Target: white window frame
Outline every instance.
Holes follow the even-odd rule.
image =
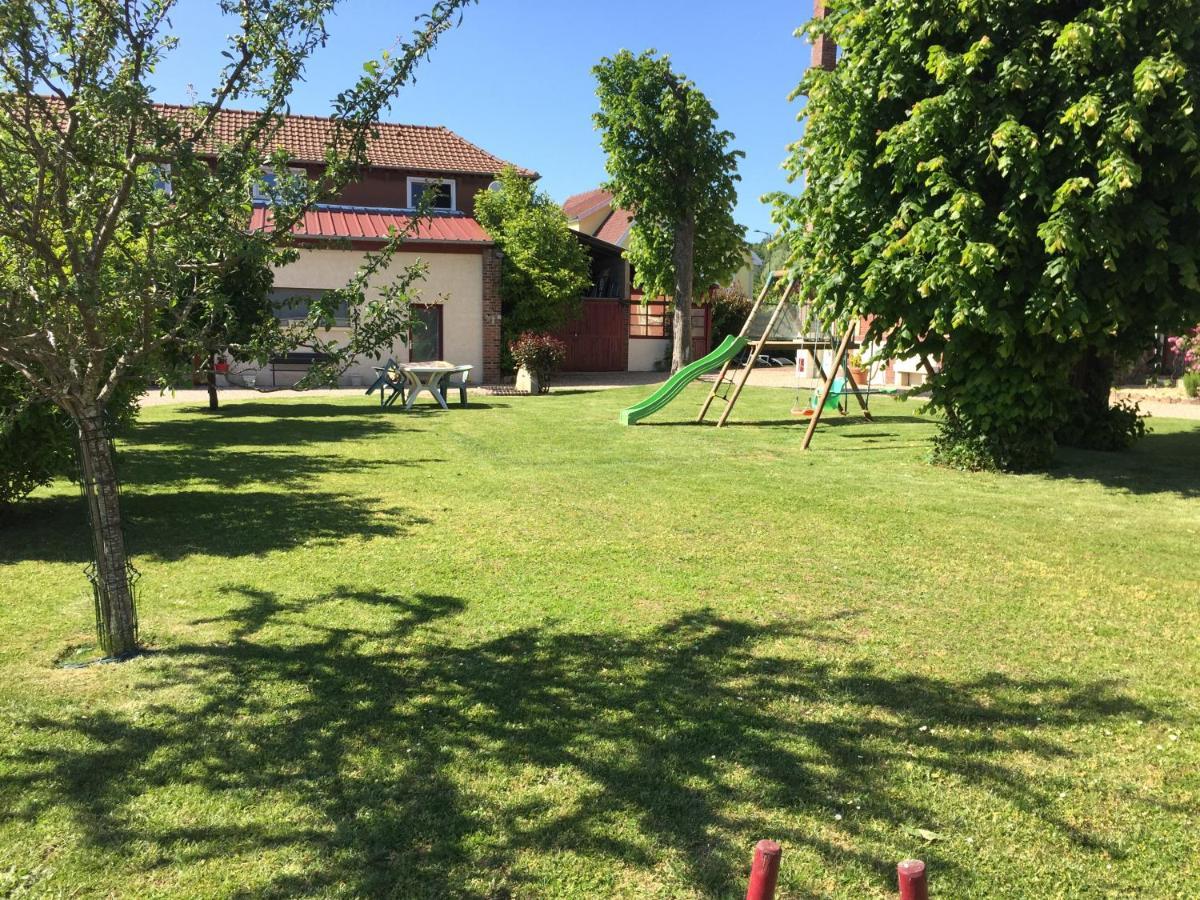
[[[161,163],[154,166],[155,174],[154,188],[160,191],[168,197],[173,196],[173,186],[171,180],[171,163]]]
[[[457,211],[456,180],[448,178],[413,176],[407,176],[407,208],[412,209],[416,207],[413,201],[413,184],[425,184],[448,185],[450,189],[450,207],[448,211]]]
[[[252,187],[252,201],[259,203],[269,203],[272,199],[270,195],[263,192],[258,181],[255,181]],[[295,176],[308,177],[307,168],[296,166],[287,166],[288,173]],[[262,170],[263,174],[275,174],[273,168],[269,166],[264,166]]]

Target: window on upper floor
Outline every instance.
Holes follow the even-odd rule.
[[[173,192],[171,181],[171,166],[168,162],[152,166],[153,187],[156,191],[160,191],[169,197]]]
[[[271,167],[264,167],[259,179],[252,184],[252,199],[257,202],[269,203],[277,200],[281,186],[281,180]],[[301,167],[288,167],[288,174],[296,178],[307,178],[307,170]]]
[[[407,208],[414,209],[428,191],[429,208],[437,210],[457,210],[456,195],[456,182],[452,179],[429,178],[419,177],[409,177],[407,181],[408,191],[408,199]]]

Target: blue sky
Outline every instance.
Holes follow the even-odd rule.
[[[445,125],[493,153],[542,173],[541,187],[557,200],[597,185],[604,177],[604,158],[590,118],[596,104],[591,68],[600,57],[624,49],[669,52],[677,69],[690,76],[707,95],[747,156],[742,162],[737,217],[756,241],[758,229],[772,231],[769,207],[758,202],[762,193],[788,187],[780,166],[788,144],[799,135],[798,103],[786,100],[807,66],[809,46],[792,33],[811,13],[811,0],[747,0],[734,4],[712,0],[484,0],[467,10],[462,26],[446,35],[413,84],[403,89],[387,118],[391,121]],[[414,16],[429,6],[408,0],[349,0],[330,25],[330,44],[313,59],[306,82],[298,87],[291,103],[296,113],[325,114],[334,95],[358,76],[363,61],[392,46],[397,36],[411,32]],[[219,54],[231,24],[220,19],[211,0],[183,0],[172,18],[180,44],[156,74],[157,100],[188,103],[189,87],[206,97],[221,61]]]

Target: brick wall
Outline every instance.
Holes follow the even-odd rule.
[[[482,274],[483,361],[483,383],[497,383],[500,378],[501,335],[501,260],[499,252],[494,248],[488,248],[483,251]]]
[[[833,41],[826,36],[821,36],[814,42],[812,51],[811,66],[819,69],[831,70],[835,67],[837,48]],[[825,18],[825,0],[814,0],[813,18]]]

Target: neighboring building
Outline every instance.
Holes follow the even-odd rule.
[[[661,299],[644,302],[640,292],[634,287],[629,295],[627,368],[631,371],[649,371],[669,360],[671,345],[669,304]],[[612,194],[602,189],[594,189],[568,198],[562,205],[571,228],[593,240],[623,249],[627,247],[634,216],[630,212],[615,206]],[[872,384],[915,386],[925,383],[926,374],[918,359],[914,358],[869,366]],[[586,303],[584,321],[575,325],[571,333],[576,342],[611,343],[611,315],[603,315]],[[745,265],[733,276],[728,286],[737,286],[746,296],[754,298],[754,286],[764,261],[748,246]],[[704,355],[710,348],[710,316],[705,308],[697,306],[693,311],[694,356]],[[812,351],[796,354],[796,371],[800,377],[817,377]],[[818,351],[826,371],[833,365],[834,349]],[[873,347],[867,346],[857,351],[869,363]],[[866,334],[867,321],[858,324],[860,338]],[[782,331],[787,329],[786,321],[781,321]]]
[[[634,217],[633,213],[615,206],[612,193],[599,188],[569,197],[562,205],[570,226],[575,230],[623,248],[627,248]],[[755,279],[764,261],[747,245],[744,264],[726,286],[738,286],[748,296],[752,296]]]
[[[627,297],[627,348],[626,365],[629,371],[650,371],[669,363],[671,348],[671,314],[668,301],[663,297],[645,301],[641,292],[633,287]],[[634,218],[632,213],[615,205],[611,192],[598,188],[568,197],[562,206],[570,227],[581,235],[622,250],[627,249]],[[578,346],[589,340],[601,341],[607,344],[612,341],[611,314],[602,314],[585,301],[583,320],[570,333]],[[706,307],[698,305],[693,308],[693,355],[698,358],[709,351],[711,342],[711,311]],[[763,261],[747,247],[745,264],[735,275],[728,286],[737,286],[748,296],[752,295],[755,276]],[[569,353],[573,341],[569,340],[568,368],[581,363],[580,353]],[[633,273],[630,269],[629,280],[631,285]]]
[[[600,188],[571,196],[563,204],[563,209],[573,229],[623,248],[627,247],[633,216],[631,212],[615,207],[612,193]]]
[[[362,263],[364,254],[383,245],[391,228],[402,229],[410,225],[413,206],[424,192],[437,191],[432,202],[436,212],[395,257],[394,266],[405,266],[421,258],[429,269],[420,287],[420,303],[415,315],[424,327],[414,328],[408,343],[398,340],[389,354],[398,361],[443,359],[473,366],[472,381],[494,381],[500,377],[500,257],[487,234],[473,217],[475,193],[486,188],[508,164],[444,127],[379,123],[368,145],[369,164],[362,178],[345,188],[337,200],[308,212],[296,232],[303,246],[298,261],[276,270],[274,298],[285,305],[278,314],[304,316],[308,299],[346,284]],[[322,171],[325,151],[333,136],[333,123],[325,117],[287,116],[274,144],[286,148],[292,158],[289,168],[316,177]],[[262,386],[291,384],[305,372],[304,362],[281,360],[266,369],[244,373]],[[255,113],[230,110],[221,113],[217,131],[218,143],[229,142],[256,117]],[[343,376],[346,383],[373,381],[379,360],[363,358]],[[255,197],[251,228],[269,224],[269,199]],[[184,108],[163,106],[167,114]],[[518,170],[536,179],[537,172]],[[375,283],[386,282],[386,272]]]

